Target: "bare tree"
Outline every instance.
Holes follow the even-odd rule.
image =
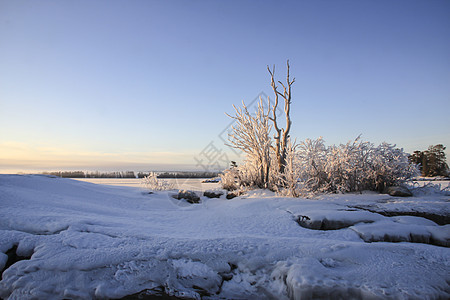
[[[291,87],[295,80],[290,78],[290,70],[289,61],[287,61],[287,81],[286,85],[278,81],[284,89],[283,93],[279,91],[274,79],[275,67],[271,70],[267,67],[271,77],[271,85],[275,93],[275,103],[272,105],[269,98],[267,110],[264,107],[262,98],[260,100],[256,114],[251,114],[243,102],[243,108],[238,108],[234,106],[235,112],[235,116],[227,115],[236,121],[228,138],[230,146],[241,150],[247,154],[246,163],[238,168],[238,176],[242,185],[255,185],[261,188],[277,189],[275,185],[286,186],[287,179],[285,172],[290,170],[286,170],[287,160],[289,149],[293,154],[296,148],[291,145],[289,133],[291,126],[290,112],[291,96]],[[286,123],[285,129],[279,127],[276,113],[279,102],[279,97],[284,98],[284,108]],[[273,128],[275,131],[274,137],[275,145],[270,135]]]
[[[272,108],[272,117],[268,118],[273,122],[274,128],[276,132],[274,136],[275,142],[275,152],[277,159],[279,172],[283,175],[285,171],[287,150],[289,139],[289,134],[291,127],[292,122],[290,118],[291,92],[291,86],[295,81],[295,77],[290,81],[290,69],[289,60],[287,60],[287,74],[286,85],[279,81],[277,82],[283,87],[284,91],[282,92],[278,91],[278,88],[275,82],[274,76],[275,72],[275,65],[271,71],[268,65],[267,68],[271,76],[271,85],[273,90],[275,94],[275,102]],[[284,110],[286,122],[285,128],[279,128],[278,123],[276,112],[279,102],[279,96],[284,99]]]

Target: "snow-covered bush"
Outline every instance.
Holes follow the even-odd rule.
[[[294,142],[293,144],[289,139],[286,151],[285,170],[284,175],[274,171],[271,177],[275,184],[273,185],[278,193],[279,194],[285,196],[293,197],[297,197],[301,196],[304,189],[302,184],[299,180],[302,176],[303,170],[299,158],[297,151],[298,145]]]
[[[402,150],[394,147],[396,146],[386,143],[381,143],[378,147],[374,148],[370,160],[370,168],[371,172],[367,175],[372,181],[372,189],[382,192],[390,186],[398,185],[406,180],[416,176],[419,174],[419,170],[415,164],[410,163],[408,157],[409,155]]]
[[[221,180],[222,188],[227,190],[230,191],[238,189],[238,172],[235,168],[231,168],[226,170],[221,174],[219,175]]]
[[[418,175],[419,171],[416,165],[409,162],[407,153],[391,144],[383,143],[376,147],[371,143],[358,138],[345,144],[326,147],[322,138],[314,140],[307,139],[298,145],[289,141],[286,154],[285,171],[282,175],[276,168],[272,168],[268,177],[268,187],[282,195],[289,196],[307,196],[317,193],[341,193],[368,190],[383,192],[389,187],[399,185],[409,179]],[[260,170],[258,162],[249,157],[242,165],[235,169],[226,171],[225,175],[224,188],[237,189],[241,187],[260,187],[257,183],[260,178]],[[276,159],[273,154],[270,161],[272,165],[276,164]]]
[[[383,143],[376,147],[370,142],[362,141],[359,137],[352,141],[336,146],[325,147],[322,138],[315,140],[307,140],[301,143],[298,152],[299,162],[301,170],[299,180],[302,186],[303,192],[352,192],[366,190],[372,190],[382,192],[388,187],[398,185],[408,179],[417,175],[418,170],[416,165],[408,163],[408,154],[392,145],[387,143]]]
[[[332,192],[350,192],[371,189],[368,176],[368,172],[370,157],[373,150],[373,144],[368,142],[361,141],[359,136],[354,141],[350,141],[345,144],[342,144],[338,146],[333,145],[326,149],[326,155],[325,172],[328,178],[328,186],[325,190]]]
[[[321,137],[316,140],[307,139],[299,144],[297,155],[298,155],[298,169],[300,169],[299,180],[302,186],[302,191],[310,191],[321,192],[327,185],[327,177],[325,168],[327,160],[327,150]]]
[[[239,166],[232,167],[226,170],[220,175],[221,179],[222,188],[230,191],[233,190],[252,189],[266,187],[273,187],[276,180],[273,173],[264,174],[258,159],[251,156],[247,156],[247,159]],[[268,178],[266,184],[262,184],[262,177]],[[269,163],[273,163],[271,160]],[[270,158],[272,160],[274,159]]]
[[[172,184],[165,180],[158,179],[157,174],[154,172],[150,172],[148,176],[144,177],[143,178],[141,183],[147,188],[151,190],[156,191],[170,190],[174,188],[173,184]]]

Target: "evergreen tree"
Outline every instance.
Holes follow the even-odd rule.
[[[427,157],[429,168],[428,172],[429,176],[444,176],[448,175],[448,166],[446,162],[446,157],[444,151],[447,148],[442,145],[443,144],[439,144],[434,146],[430,146],[427,151],[425,151]]]
[[[439,176],[448,176],[449,172],[448,166],[446,162],[446,156],[444,151],[446,148],[441,144],[429,146],[428,150],[424,151],[415,151],[409,158],[411,162],[419,165],[422,176],[428,177]]]

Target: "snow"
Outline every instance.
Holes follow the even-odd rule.
[[[430,243],[442,246],[450,247],[450,225],[440,226],[429,226],[421,224],[419,225],[415,222],[411,222],[403,223],[390,220],[373,223],[375,224],[358,224],[350,228],[356,231],[365,241],[372,242],[382,241],[397,242],[409,242]]]
[[[215,181],[208,181],[211,180],[218,180],[216,179],[207,179],[199,180],[201,179],[183,178],[164,178],[163,180],[173,186],[177,189],[182,189],[204,191],[204,190],[218,188],[220,184]],[[137,179],[133,178],[124,178],[120,179],[116,178],[76,178],[75,180],[94,183],[99,184],[117,186],[144,187],[142,178]]]
[[[450,238],[449,225],[443,226],[424,218],[411,216],[387,216],[376,213],[401,210],[448,215],[450,196],[438,194],[399,198],[374,193],[327,195],[314,199],[284,198],[267,191],[254,191],[233,199],[201,197],[202,203],[193,205],[171,197],[171,192],[158,192],[150,194],[144,189],[128,187],[106,186],[66,179],[34,175],[0,175],[0,269],[4,268],[8,259],[7,252],[17,246],[16,255],[26,258],[13,264],[3,272],[0,284],[0,299],[62,299],[119,298],[146,290],[156,293],[161,290],[170,295],[198,299],[242,299],[379,298],[407,299],[412,298],[450,298],[450,249],[439,245],[447,245]],[[305,215],[312,222],[334,221],[340,229],[324,230],[299,226],[298,218]]]

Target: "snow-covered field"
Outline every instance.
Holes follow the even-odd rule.
[[[450,225],[438,225],[433,221],[420,217],[395,215],[403,212],[418,213],[435,218],[439,223],[444,224],[450,215],[449,194],[425,193],[409,198],[398,198],[373,193],[323,196],[313,200],[278,197],[267,191],[255,191],[231,200],[202,198],[200,205],[172,199],[169,192],[150,193],[140,188],[97,185],[73,180],[34,175],[0,175],[0,269],[4,269],[0,283],[0,299],[66,299],[119,298],[146,290],[150,293],[174,295],[180,297],[211,299],[310,299],[320,298],[339,299],[448,299],[450,295]]]
[[[203,191],[211,189],[219,188],[219,183],[203,183],[204,179],[197,179],[183,178],[175,179],[169,178],[167,179],[159,179],[165,181],[172,185],[177,189],[183,189],[199,191]],[[106,185],[121,186],[139,187],[143,187],[142,179],[125,178],[121,179],[111,178],[78,178],[74,180]]]

